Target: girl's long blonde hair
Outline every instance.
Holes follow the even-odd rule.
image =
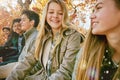
[[[106,37],[102,35],[93,35],[91,31],[91,28],[90,31],[88,33],[87,37],[86,37],[84,45],[83,50],[82,56],[80,57],[78,65],[78,69],[76,77],[76,80],[99,80],[100,69],[102,62],[105,50],[105,47],[108,45]],[[120,63],[119,66],[112,80],[115,80],[120,79]],[[116,8],[120,9],[120,0],[113,0],[115,3]]]
[[[46,17],[48,8],[50,3],[54,2],[60,5],[63,11],[62,25],[62,28],[67,28],[68,23],[69,21],[68,17],[68,13],[65,3],[64,4],[63,0],[49,0],[46,5],[44,9],[43,8],[42,20],[41,18],[41,23],[38,35],[36,40],[35,47],[36,47],[35,51],[35,55],[34,55],[37,60],[38,60],[40,51],[41,49],[42,39],[46,34],[46,28],[48,28],[49,27],[50,30],[51,29],[50,26],[47,25],[49,24],[46,22]]]
[[[78,67],[76,75],[76,80],[99,80],[100,70],[101,65],[103,60],[103,58],[105,51],[106,46],[108,46],[107,40],[105,36],[103,35],[93,35],[91,31],[91,29],[90,29],[86,37],[83,48],[83,52],[81,53],[81,57],[79,59]],[[119,67],[115,74],[113,78],[113,80],[118,80],[116,79],[120,78],[120,64]]]
[[[79,60],[78,66],[78,70],[76,78],[78,80],[98,80],[99,78],[99,72],[102,60],[103,57],[106,44],[106,40],[105,36],[101,36],[95,35],[92,34],[91,29],[90,29],[87,36],[86,37],[83,48],[83,52],[80,59]]]

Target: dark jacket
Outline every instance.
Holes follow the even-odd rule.
[[[5,44],[5,45],[0,47],[0,55],[3,59],[3,61],[4,62],[0,63],[0,65],[4,65],[11,62],[16,62],[18,59],[19,54],[18,51],[18,41],[19,35],[17,33],[13,32],[10,36],[8,40]]]

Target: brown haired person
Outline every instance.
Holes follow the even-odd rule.
[[[10,34],[11,29],[8,27],[3,27],[2,29],[3,33],[5,36],[9,36]]]
[[[11,72],[11,70],[15,68],[18,63],[23,60],[24,60],[25,56],[27,55],[28,51],[35,51],[31,48],[35,48],[32,46],[34,46],[34,42],[35,42],[38,31],[37,32],[37,27],[39,23],[39,15],[33,11],[29,10],[23,10],[20,17],[21,17],[21,22],[20,20],[21,28],[24,32],[23,35],[25,40],[25,44],[21,52],[20,51],[20,56],[18,58],[18,62],[9,64],[6,66],[11,67],[12,65],[12,69],[10,69],[8,71],[9,73],[5,72],[1,72],[0,76],[2,77],[2,76],[6,76]],[[5,69],[3,66],[3,71]],[[6,74],[4,75],[4,73],[7,73],[7,75]],[[1,75],[2,73],[3,75]]]
[[[23,10],[21,14],[21,23],[20,21],[22,29],[23,30],[26,32],[23,34],[25,38],[25,45],[20,55],[18,60],[20,61],[25,59],[24,58],[28,52],[28,51],[32,50],[31,51],[33,50],[31,49],[34,45],[34,43],[36,39],[36,37],[38,33],[37,29],[39,22],[39,14],[36,13],[36,12],[29,10]],[[30,46],[31,45],[33,46]]]
[[[79,64],[77,65],[75,70],[76,72],[75,79],[72,80],[120,80],[120,0],[97,0],[94,11],[91,16],[91,27],[85,40],[84,46],[80,53],[80,56],[77,58],[79,59],[76,64]]]
[[[11,73],[7,78],[7,80],[71,80],[72,78],[72,72],[74,67],[75,59],[76,55],[80,48],[80,45],[78,45],[82,42],[81,39],[82,39],[81,34],[76,31],[76,30],[69,28],[71,26],[69,22],[68,21],[68,15],[66,7],[64,2],[62,1],[64,0],[49,0],[44,9],[43,8],[43,13],[41,22],[40,31],[39,31],[37,39],[36,38],[35,52],[29,52],[33,54],[29,54],[25,57],[24,61],[21,61],[17,66]]]
[[[0,47],[0,57],[4,58],[3,59],[3,60],[0,64],[0,66],[4,65],[8,63],[16,61],[14,62],[16,62],[18,57],[16,56],[17,54],[18,56],[19,51],[18,47],[19,47],[18,43],[19,39],[19,36],[23,34],[21,33],[25,32],[23,31],[18,27],[21,27],[20,23],[20,19],[18,18],[16,19],[14,19],[12,25],[12,30],[9,36],[9,38],[7,42],[6,41],[5,45]],[[12,57],[15,56],[17,57],[12,58],[14,59],[10,58]],[[7,28],[5,28],[9,30],[11,29]]]
[[[1,62],[0,63],[0,72],[1,70],[0,75],[0,79],[3,78],[5,78],[6,75],[5,74],[9,73],[9,70],[11,70],[13,66],[9,67],[7,66],[11,63],[13,63],[18,61],[18,58],[20,54],[20,50],[21,51],[24,45],[24,41],[23,43],[21,38],[21,40],[18,40],[22,37],[23,39],[22,35],[24,31],[22,30],[21,29],[21,24],[20,23],[21,19],[17,18],[13,20],[12,26],[12,30],[9,37],[8,41],[6,42],[4,46],[1,46],[0,53]],[[20,46],[21,48],[21,49],[19,48]],[[4,73],[4,77],[3,75]],[[20,44],[22,45],[19,45]]]
[[[8,27],[6,26],[2,28],[0,40],[0,49],[3,45],[4,46],[8,39],[10,35],[11,29]]]

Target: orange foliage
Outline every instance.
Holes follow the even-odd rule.
[[[22,0],[18,0],[18,5],[17,3],[16,7],[13,8],[11,4],[11,1],[8,0],[8,5],[7,5],[10,9],[10,11],[8,11],[4,8],[6,7],[0,7],[0,34],[1,36],[1,31],[2,27],[7,26],[11,26],[12,20],[15,18],[19,17],[20,14],[23,9],[23,8],[27,8],[27,10],[30,6],[30,5],[33,0],[25,0],[25,3],[22,2]],[[86,14],[82,12],[88,11],[86,10],[94,8],[93,7],[93,3],[94,5],[95,0],[84,0],[84,2],[81,2],[76,5],[74,4],[73,3],[74,0],[64,0],[65,4],[67,4],[68,10],[69,10],[69,14],[71,22],[73,22],[73,24],[77,25],[77,29],[78,28],[80,27],[78,22],[72,21],[75,20],[77,18],[78,18],[84,23],[86,23]],[[48,0],[36,0],[34,4],[31,5],[32,7],[31,9],[35,11],[41,15],[43,8]],[[83,31],[81,32],[86,33],[86,30],[84,29],[80,29],[80,31]],[[85,8],[88,7],[88,9]],[[77,0],[79,1],[81,0]]]
[[[8,5],[10,9],[10,11],[6,11],[8,10],[4,7],[0,7],[0,45],[3,45],[6,41],[7,40],[3,38],[2,33],[2,28],[6,26],[7,26],[11,27],[12,21],[14,18],[18,18],[20,14],[21,11],[18,5],[14,8],[10,7],[12,6],[8,4]]]

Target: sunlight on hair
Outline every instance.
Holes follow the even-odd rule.
[[[83,61],[81,68],[83,71],[86,67],[86,61]]]
[[[89,68],[87,72],[88,72],[88,77],[89,77],[93,80],[94,80],[95,76],[95,74],[98,74],[96,70],[94,69],[96,68]]]

